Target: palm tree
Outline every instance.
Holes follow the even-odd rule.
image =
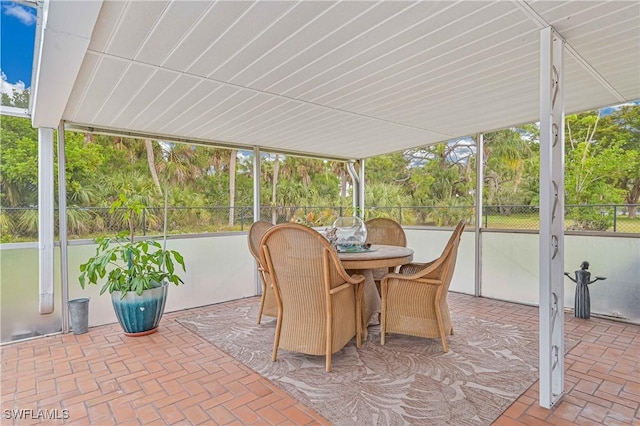
[[[340,181],[340,197],[343,204],[344,204],[347,194],[348,179],[349,175],[347,169],[347,165],[345,162],[337,161],[330,161],[330,172],[339,177]]]
[[[196,162],[197,157],[196,146],[183,144],[166,143],[163,147],[163,155],[162,159],[157,166],[158,171],[171,186],[183,186],[192,183],[204,173],[201,168]]]
[[[144,142],[146,150],[148,164],[149,168],[153,181],[157,188],[159,193],[162,194],[162,189],[159,180],[156,168],[155,161],[155,157],[153,149],[152,141],[149,139],[145,139]]]
[[[488,189],[487,204],[491,205],[502,184],[508,180],[512,180],[513,184],[512,193],[517,193],[521,182],[525,164],[526,161],[531,159],[532,153],[529,143],[522,135],[518,129],[506,129],[485,134],[484,153],[484,175],[488,182]]]

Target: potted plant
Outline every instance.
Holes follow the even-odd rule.
[[[95,255],[80,265],[80,285],[84,289],[86,284],[95,284],[107,278],[99,293],[110,292],[116,316],[126,335],[136,336],[150,334],[156,331],[164,310],[169,282],[178,285],[184,282],[175,272],[178,265],[186,272],[183,256],[175,250],[166,250],[164,246],[166,242],[166,202],[165,206],[165,228],[162,245],[158,240],[148,239],[136,241],[134,234],[136,221],[147,207],[143,203],[120,193],[119,198],[109,207],[112,215],[117,209],[124,208],[124,218],[128,223],[130,231],[124,231],[114,237],[103,237],[95,239],[98,244]]]

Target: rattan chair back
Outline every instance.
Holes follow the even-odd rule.
[[[248,242],[250,252],[254,258],[259,272],[262,288],[262,292],[257,322],[259,325],[263,315],[273,317],[277,317],[277,305],[268,273],[261,263],[260,254],[260,241],[268,229],[274,226],[272,223],[264,221],[256,221],[250,226],[248,234]]]
[[[396,333],[429,338],[440,338],[445,352],[448,350],[447,336],[454,334],[447,299],[448,290],[454,273],[459,245],[462,233],[465,227],[466,221],[462,220],[454,230],[440,257],[428,263],[413,263],[401,266],[399,273],[390,273],[381,280],[382,303],[381,326],[381,342],[384,346],[386,339],[386,333]]]
[[[406,235],[401,225],[397,222],[388,218],[375,218],[364,222],[367,229],[367,243],[389,245],[406,247],[407,243]]]
[[[401,225],[397,222],[388,218],[374,218],[364,222],[367,229],[367,243],[374,245],[377,244],[406,247],[407,243],[406,235]],[[389,268],[377,268],[372,271],[377,290],[381,292],[380,286],[381,280],[387,273],[394,272],[396,268],[391,267]]]
[[[325,238],[313,229],[298,224],[288,223],[278,225],[268,230],[262,240],[261,260],[270,274],[278,309],[278,319],[275,338],[273,360],[277,360],[277,348],[313,355],[326,355],[326,370],[330,372],[331,354],[338,351],[357,335],[359,345],[360,329],[360,303],[364,278],[360,276],[348,277],[337,255]]]

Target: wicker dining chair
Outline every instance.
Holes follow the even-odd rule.
[[[407,243],[406,235],[401,225],[397,222],[388,218],[373,218],[365,222],[367,233],[367,243],[374,245],[376,244],[398,246],[406,247]],[[381,280],[387,273],[394,272],[396,268],[391,267],[389,268],[380,268],[373,270],[374,280],[379,293],[381,292],[380,286]]]
[[[260,254],[260,241],[268,229],[274,226],[272,223],[264,221],[256,221],[250,226],[248,234],[248,240],[250,253],[254,257],[259,274],[262,286],[262,292],[257,322],[259,325],[263,315],[277,317],[277,306],[269,275],[261,263]]]
[[[444,352],[448,352],[447,336],[454,333],[447,301],[447,294],[454,271],[459,243],[466,221],[462,220],[456,227],[442,253],[436,260],[426,263],[412,263],[401,266],[398,273],[391,273],[383,278],[381,284],[382,298],[381,331],[381,345],[385,344],[386,333],[395,333],[430,338],[441,338]]]
[[[334,250],[323,236],[311,228],[299,224],[287,223],[275,226],[267,231],[261,242],[261,260],[270,274],[278,310],[277,322],[273,350],[273,361],[277,360],[278,348],[313,355],[326,355],[326,371],[331,371],[331,355],[343,348],[355,335],[358,348],[362,343],[361,303],[365,278],[360,275],[348,276]]]
[[[365,224],[367,231],[367,243],[376,244],[380,244],[406,247],[407,243],[406,235],[401,225],[397,222],[388,218],[374,218],[366,221]]]

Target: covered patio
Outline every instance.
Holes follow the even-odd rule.
[[[482,132],[540,121],[540,228],[536,258],[525,252],[538,289],[523,305],[477,297],[492,296],[486,271],[503,269],[500,256],[482,257],[488,241],[504,247],[502,235],[482,238],[482,174],[477,175],[476,220],[461,251],[467,266],[459,272],[449,300],[454,311],[539,331],[539,382],[529,389],[497,420],[497,424],[635,424],[640,417],[639,326],[603,319],[582,320],[564,316],[565,241],[562,216],[564,203],[563,171],[564,115],[640,99],[640,4],[625,1],[563,2],[506,1],[416,2],[47,2],[39,3],[39,28],[30,111],[33,126],[40,129],[40,238],[38,249],[41,314],[61,311],[63,334],[2,346],[2,409],[35,407],[69,409],[71,423],[215,423],[286,424],[329,423],[326,419],[177,322],[183,316],[256,295],[259,290],[253,264],[246,250],[246,235],[235,233],[207,239],[177,239],[170,244],[191,248],[193,265],[212,262],[212,269],[219,272],[213,291],[204,266],[189,274],[190,288],[171,305],[159,332],[143,341],[122,337],[116,325],[105,325],[106,304],[99,304],[88,335],[70,335],[65,302],[79,294],[74,270],[89,245],[69,244],[64,234],[59,240],[60,271],[54,261],[53,129],[104,133],[254,151],[255,155],[254,220],[260,219],[260,151],[356,162],[354,207],[364,212],[366,158],[467,136],[476,137],[478,162],[482,164]],[[416,230],[408,235],[420,258],[429,258],[439,246],[427,247]],[[630,239],[631,273],[638,268],[637,239]],[[59,175],[64,177],[64,137],[58,140]],[[60,179],[58,206],[66,209],[64,179]],[[145,349],[157,362],[144,362],[137,357]],[[565,337],[577,342],[564,357]],[[63,214],[59,229],[67,229]],[[131,366],[125,360],[137,355]],[[54,291],[57,275],[61,286]]]

